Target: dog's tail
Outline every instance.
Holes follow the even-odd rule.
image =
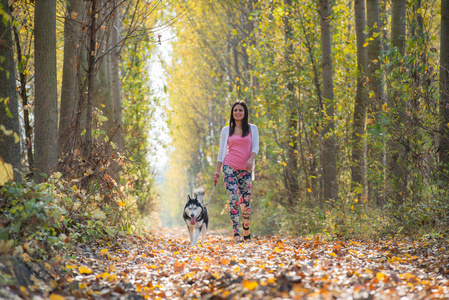
[[[194,188],[193,195],[195,197],[197,197],[198,201],[203,202],[204,200],[205,195],[205,191],[204,188],[200,187],[195,189]]]

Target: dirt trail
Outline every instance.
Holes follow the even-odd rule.
[[[350,299],[416,299],[449,298],[448,243],[425,240],[411,242],[396,240],[375,242],[347,241],[326,242],[316,238],[282,238],[278,236],[258,237],[250,243],[233,243],[229,234],[224,231],[213,231],[209,233],[206,245],[194,247],[189,246],[187,230],[183,228],[175,228],[156,232],[146,237],[132,236],[120,237],[112,241],[99,241],[94,245],[78,245],[72,254],[73,258],[65,264],[67,275],[59,280],[60,284],[50,293],[62,295],[67,299],[74,298],[137,299],[144,298],[191,299],[195,298],[230,299],[242,298],[255,299]]]

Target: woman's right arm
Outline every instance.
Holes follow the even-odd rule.
[[[227,139],[225,129],[226,127],[222,129],[220,138],[220,142],[219,153],[218,153],[216,169],[214,175],[214,182],[217,183],[220,175],[220,171],[222,167],[223,163],[223,159],[226,151],[227,143]]]
[[[216,169],[214,175],[214,183],[216,184],[218,182],[220,174],[220,171],[222,166],[222,162],[218,161],[217,160],[217,164]]]

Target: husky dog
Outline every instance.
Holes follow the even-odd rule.
[[[196,245],[201,232],[202,236],[201,244],[204,243],[208,227],[208,221],[209,223],[208,215],[206,207],[204,203],[204,189],[198,189],[194,191],[194,198],[191,198],[189,194],[187,200],[184,210],[183,218],[186,223],[189,233],[192,247]]]

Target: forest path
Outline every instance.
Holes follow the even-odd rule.
[[[204,246],[190,247],[186,227],[157,230],[147,237],[133,236],[120,237],[111,241],[98,241],[96,245],[78,245],[72,255],[73,259],[67,262],[65,267],[68,271],[66,282],[52,292],[69,298],[140,299],[144,298],[191,299],[196,298],[229,299],[233,298],[270,299],[275,298],[314,299],[410,299],[449,298],[448,242],[427,240],[411,241],[392,240],[386,241],[324,241],[317,238],[288,238],[276,236],[256,237],[252,242],[234,244],[227,231],[210,231]]]

